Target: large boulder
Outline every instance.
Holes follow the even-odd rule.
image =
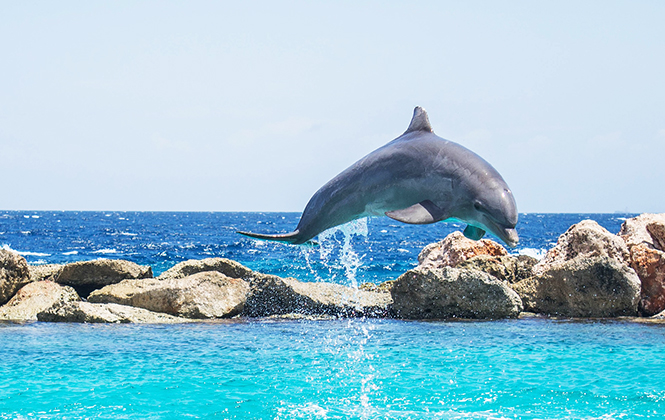
[[[11,251],[0,249],[0,305],[4,304],[10,300],[18,290],[30,281],[29,267],[25,258]]]
[[[626,264],[629,260],[629,252],[625,242],[599,225],[598,223],[592,220],[585,220],[573,225],[563,234],[559,238],[556,245],[548,251],[544,257],[533,268],[534,275],[540,275],[547,271],[550,266],[580,257],[590,258],[597,257],[608,257],[615,260],[621,264]]]
[[[603,317],[636,316],[640,293],[640,282],[634,270],[613,258],[605,255],[593,257],[580,256],[571,260],[550,264],[542,274],[521,281],[511,286],[522,299],[525,311],[570,317]]]
[[[37,316],[38,321],[49,322],[95,323],[179,323],[190,322],[190,320],[162,313],[151,312],[145,309],[110,303],[104,303],[106,304],[75,301],[40,312]]]
[[[408,271],[398,278],[391,291],[393,300],[393,310],[396,316],[407,319],[439,319],[454,318],[487,319],[513,318],[518,316],[522,309],[522,303],[518,295],[503,282],[484,272],[474,270],[446,267],[439,269],[418,268]]]
[[[241,279],[231,278],[215,271],[197,273],[183,278],[125,280],[119,283],[113,284],[92,292],[87,301],[98,303],[113,303],[143,308],[151,311],[171,314],[188,318],[225,318],[232,317],[242,312],[249,290],[249,284]]]
[[[63,286],[51,281],[39,281],[29,283],[20,289],[4,306],[0,307],[0,319],[4,320],[23,321],[37,320],[37,314],[55,307],[60,306],[69,302],[81,300],[73,288],[67,286]]]
[[[630,265],[637,273],[641,281],[642,287],[640,302],[640,312],[648,316],[653,315],[665,310],[665,214],[643,214],[637,217],[626,220],[622,225],[619,235],[626,243],[630,251]]]
[[[110,284],[114,284],[126,279],[132,279],[153,278],[151,266],[142,266],[132,262],[123,260],[98,259],[98,260],[78,262],[65,265],[57,276],[56,281],[61,284],[73,286],[82,297],[87,297],[92,291]]]
[[[224,258],[208,258],[200,260],[188,260],[177,264],[170,269],[162,273],[159,277],[160,279],[177,278],[183,278],[200,272],[215,271],[232,278],[239,278],[247,280],[255,274],[252,270],[235,261]]]
[[[482,239],[477,241],[466,238],[461,232],[457,231],[447,236],[443,241],[427,245],[419,254],[418,259],[420,268],[432,268],[455,267],[462,262],[479,255],[500,256],[507,256],[508,253],[504,247],[493,241],[486,239]]]
[[[343,317],[370,316],[387,316],[391,301],[390,294],[381,292],[373,292],[351,288],[337,284],[318,282],[312,283],[299,281],[292,278],[283,278],[266,274],[253,277],[251,284],[251,292],[247,300],[244,314],[253,317],[257,317],[290,314],[313,315],[325,315]]]
[[[479,255],[461,262],[455,267],[462,269],[471,269],[485,272],[501,280],[511,283],[516,283],[531,276],[533,267],[537,264],[538,260],[532,257],[524,255],[516,256],[501,256]]]

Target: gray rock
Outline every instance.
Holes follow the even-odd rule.
[[[478,255],[503,256],[509,255],[506,250],[502,245],[488,239],[482,239],[477,241],[466,238],[461,232],[457,231],[450,234],[442,241],[427,245],[419,254],[418,259],[420,268],[432,268],[455,267],[462,262]]]
[[[533,267],[533,271],[534,275],[540,275],[549,269],[549,266],[571,260],[578,257],[594,258],[597,257],[607,257],[613,259],[622,264],[627,264],[630,257],[628,249],[624,241],[617,236],[612,234],[592,220],[586,220],[571,226],[565,233],[560,236],[555,247],[549,250],[543,259]]]
[[[148,266],[141,266],[133,262],[122,260],[118,260],[100,259],[100,260],[78,262],[65,265],[60,272],[56,279],[58,283],[74,287],[82,297],[86,297],[94,290],[110,284],[114,284],[126,279],[130,279],[153,278],[152,269]]]
[[[532,276],[532,269],[537,264],[538,260],[532,257],[524,255],[516,256],[501,256],[479,255],[459,263],[456,268],[477,270],[485,272],[497,278],[497,279],[511,283],[515,283]]]
[[[399,317],[407,319],[439,319],[454,318],[487,319],[513,318],[518,316],[522,309],[522,303],[518,295],[503,282],[484,272],[474,270],[445,267],[440,269],[417,268],[408,271],[398,278],[392,290],[393,306],[394,313]]]
[[[159,277],[160,279],[175,278],[183,278],[201,272],[216,271],[229,277],[234,278],[239,278],[247,280],[256,274],[252,270],[235,261],[224,258],[208,258],[201,260],[190,260],[179,263],[170,269],[162,273]]]
[[[190,320],[161,313],[152,312],[145,309],[110,303],[106,304],[75,301],[41,312],[37,316],[38,320],[44,322],[62,322],[85,323],[179,323],[190,322]]]
[[[11,252],[0,248],[0,305],[4,304],[9,301],[20,288],[30,282],[30,277],[29,268],[25,258],[13,252]]]
[[[43,265],[29,265],[30,281],[33,282],[43,281],[47,280],[51,281],[55,281],[61,272],[64,265],[60,264],[47,264]]]
[[[143,308],[151,311],[166,313],[188,318],[226,318],[235,316],[243,311],[249,288],[249,284],[241,279],[230,278],[216,271],[198,273],[182,278],[125,280],[92,292],[87,301],[98,303],[114,303]]]
[[[542,274],[521,281],[512,286],[522,299],[526,311],[566,317],[611,317],[636,315],[640,294],[640,282],[634,270],[613,258],[607,256],[595,257],[580,256],[571,260],[549,265]]]
[[[77,301],[81,299],[72,287],[67,286],[63,286],[51,281],[39,281],[29,283],[20,289],[12,298],[9,302],[0,308],[0,319],[4,320],[23,321],[37,320],[37,314],[72,301]]]
[[[389,294],[366,291],[347,287],[341,285],[322,282],[311,283],[307,282],[301,282],[292,278],[281,278],[277,276],[263,275],[254,278],[251,283],[252,290],[247,300],[244,314],[253,317],[258,317],[289,314],[312,315],[325,315],[341,317],[348,317],[367,316],[374,317],[387,315],[389,306],[392,301]]]

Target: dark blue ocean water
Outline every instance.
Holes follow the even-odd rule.
[[[527,319],[484,322],[425,322],[363,319],[326,321],[254,319],[220,321],[188,325],[105,325],[26,323],[0,323],[0,419],[46,418],[51,419],[107,418],[112,419],[230,418],[237,419],[598,419],[664,418],[665,410],[665,326],[620,321]],[[152,266],[156,274],[185,259],[217,256],[235,259],[254,269],[310,281],[325,280],[348,284],[389,280],[415,265],[418,252],[426,244],[440,240],[458,225],[408,226],[385,219],[362,221],[319,237],[319,247],[301,247],[259,242],[235,235],[236,230],[283,232],[294,228],[299,214],[220,213],[0,212],[0,246],[21,252],[32,264],[69,262],[97,258],[121,258]],[[539,255],[572,224],[589,217],[613,232],[617,232],[626,215],[522,214],[519,220],[520,246],[513,252]]]

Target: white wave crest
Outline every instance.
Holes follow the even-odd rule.
[[[535,258],[539,260],[543,258],[546,254],[547,253],[547,249],[541,248],[543,249],[529,248],[524,248],[519,250],[518,250],[517,254],[520,255],[524,255],[529,256]]]
[[[1,249],[15,253],[16,253],[23,256],[37,256],[42,257],[51,256],[51,254],[45,253],[36,252],[28,251],[21,251],[12,249],[8,244],[3,244],[2,248]]]
[[[94,251],[93,254],[115,254],[119,253],[119,251],[115,249],[102,249],[100,250]]]

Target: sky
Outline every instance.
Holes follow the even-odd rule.
[[[469,148],[494,165],[512,189],[520,212],[665,212],[665,2],[659,1],[248,1],[61,1],[0,2],[0,210],[292,211],[301,211],[313,193],[331,178],[368,153],[405,132],[416,105],[427,109],[435,134]]]

